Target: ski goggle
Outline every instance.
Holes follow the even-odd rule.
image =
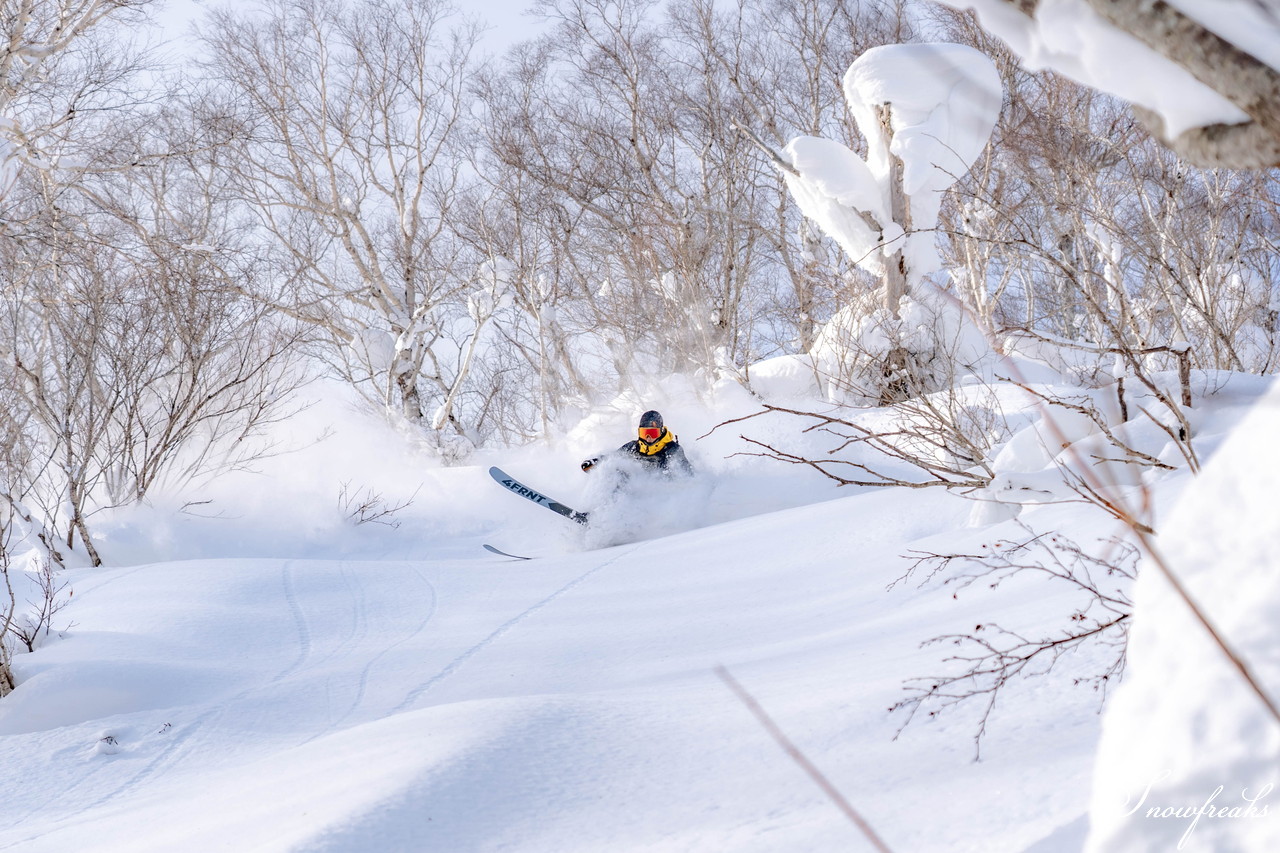
[[[640,438],[648,442],[656,441],[660,436],[662,432],[662,429],[658,427],[639,427],[639,434]]]

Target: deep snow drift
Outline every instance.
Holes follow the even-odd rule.
[[[946,652],[920,642],[983,622],[1032,627],[1069,616],[1073,597],[1033,577],[1019,577],[995,589],[900,581],[909,550],[960,550],[1018,532],[1013,522],[973,526],[974,502],[936,490],[842,491],[807,469],[727,454],[744,449],[733,428],[706,430],[755,406],[728,386],[708,406],[681,392],[620,403],[568,431],[561,444],[501,454],[502,466],[567,502],[592,499],[576,460],[629,439],[635,414],[652,405],[662,408],[701,472],[698,488],[636,499],[627,513],[666,513],[669,535],[596,549],[576,526],[495,486],[481,464],[446,471],[393,447],[395,438],[331,405],[312,414],[341,428],[335,437],[238,484],[221,484],[203,519],[155,510],[118,518],[108,541],[119,565],[67,572],[74,594],[56,637],[16,660],[21,687],[0,703],[0,849],[28,851],[265,850],[598,851],[655,850],[814,851],[865,849],[865,841],[713,674],[725,666],[897,851],[1080,851],[1085,839],[1101,696],[1071,679],[1098,663],[1087,650],[1046,674],[1016,682],[999,698],[975,763],[976,706],[918,720],[894,737],[902,718],[887,713],[908,678],[935,675]],[[1266,384],[1244,378],[1224,386],[1199,411],[1206,453]],[[1024,507],[1021,521],[1087,542],[1118,532],[1078,505]],[[343,482],[414,503],[393,517],[400,527],[351,523],[336,497]],[[755,420],[756,435],[779,440],[796,432],[782,421]],[[1178,473],[1155,484],[1158,501],[1169,503],[1188,481]],[[483,541],[541,558],[510,562],[480,550]],[[1034,453],[1010,453],[1024,468]]]

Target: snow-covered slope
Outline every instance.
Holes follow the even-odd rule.
[[[1078,847],[1097,725],[1095,697],[1060,691],[1012,695],[1007,725],[997,726],[974,764],[970,720],[961,715],[910,728],[897,741],[885,708],[899,697],[902,678],[929,670],[934,657],[918,641],[974,620],[975,611],[946,592],[886,586],[903,572],[903,547],[963,526],[970,505],[944,494],[876,493],[753,517],[664,539],[519,563],[491,557],[412,562],[209,560],[76,573],[70,632],[19,662],[23,685],[0,706],[4,776],[0,786],[0,850],[344,850],[535,851],[712,850],[771,851],[860,849],[857,834],[712,673],[725,664],[897,850],[1019,850],[1065,826]],[[1027,603],[1018,595],[981,604],[982,619]]]
[[[904,680],[938,675],[949,649],[921,642],[991,624],[1035,632],[1071,618],[1074,594],[1027,572],[992,588],[900,580],[914,551],[964,551],[1033,528],[1062,531],[1084,545],[1119,532],[1094,510],[1074,504],[1023,507],[1019,520],[975,527],[974,503],[936,490],[840,491],[808,469],[728,455],[732,440],[710,426],[741,413],[733,407],[713,412],[660,400],[702,473],[698,485],[632,501],[626,512],[684,532],[599,549],[578,527],[498,488],[485,471],[494,460],[572,504],[591,494],[572,461],[625,433],[628,413],[601,413],[569,432],[562,445],[530,449],[461,469],[418,468],[411,456],[385,453],[392,437],[321,448],[253,481],[272,489],[233,486],[216,519],[139,514],[103,526],[112,554],[162,554],[165,561],[65,573],[75,595],[55,626],[66,630],[14,661],[20,687],[0,703],[0,850],[25,851],[584,851],[827,851],[869,849],[865,841],[714,673],[725,665],[895,851],[1077,853],[1084,845],[1100,725],[1100,696],[1071,677],[1096,671],[1109,650],[1083,650],[1045,674],[1016,681],[999,695],[976,762],[974,740],[984,703],[917,719],[897,736]],[[394,502],[413,479],[422,485],[400,528],[353,524],[331,505],[344,445],[351,465]],[[1266,384],[1223,381],[1195,417],[1205,456]],[[1191,480],[1180,473],[1156,482],[1155,503],[1166,507]],[[796,437],[794,424],[752,421],[763,438]],[[512,562],[482,551],[483,540],[539,558]],[[1019,450],[1020,473],[1036,454]]]

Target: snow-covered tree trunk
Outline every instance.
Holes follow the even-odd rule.
[[[900,156],[893,151],[893,103],[884,103],[875,108],[882,148],[887,154],[889,168],[887,174],[890,217],[904,235],[903,240],[883,247],[884,257],[884,309],[891,318],[899,318],[903,300],[911,291],[912,277],[905,245],[912,232],[910,201],[904,186],[905,166]],[[885,379],[878,401],[886,406],[911,397],[911,376],[917,372],[912,352],[899,340],[892,340],[884,358],[883,372]]]
[[[900,156],[893,152],[893,104],[885,103],[876,107],[881,143],[889,158],[888,184],[889,208],[892,220],[902,231],[904,235],[910,235],[912,231],[910,201],[904,186],[904,164]],[[911,278],[904,249],[905,239],[882,248],[887,255],[884,260],[884,308],[895,316],[899,313],[902,299],[910,292]]]
[[[941,341],[964,321],[944,322],[934,306],[937,341],[907,343],[903,328],[916,335],[923,318],[904,323],[902,314],[913,292],[940,264],[933,233],[938,222],[942,195],[967,170],[987,143],[1001,106],[1001,82],[990,59],[972,48],[954,44],[885,45],[865,52],[846,72],[843,83],[846,102],[868,144],[866,161],[840,143],[815,137],[797,137],[779,156],[787,185],[802,211],[840,245],[853,262],[882,280],[881,310],[873,317],[853,316],[852,306],[837,314],[815,346],[815,359],[833,362],[836,371],[846,372],[851,350],[867,377],[862,390],[886,403],[895,402],[928,384],[917,364],[950,347]]]

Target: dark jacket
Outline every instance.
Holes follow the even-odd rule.
[[[683,450],[673,435],[672,440],[654,454],[647,454],[642,451],[639,440],[634,440],[620,447],[618,452],[627,454],[653,470],[676,474],[692,475],[694,471]]]
[[[655,443],[662,445],[655,453],[644,453],[640,440],[634,440],[620,447],[615,453],[623,454],[638,461],[647,469],[671,474],[694,475],[694,470],[675,436],[664,430],[662,437]],[[581,466],[584,471],[590,470],[605,457],[594,457],[584,461]]]

